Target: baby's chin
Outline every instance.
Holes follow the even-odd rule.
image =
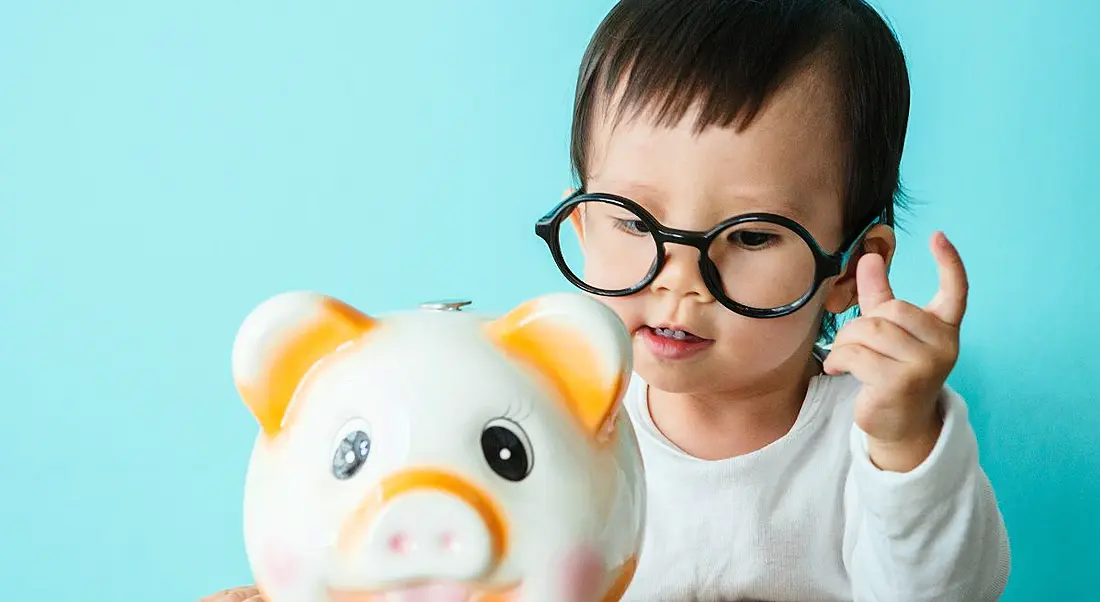
[[[651,387],[664,392],[679,394],[701,394],[722,390],[730,378],[728,365],[724,366],[717,358],[699,356],[684,360],[667,360],[655,357],[645,350],[635,354],[634,363],[634,371]]]
[[[749,391],[759,389],[761,384],[776,379],[778,372],[786,373],[783,357],[772,357],[764,353],[766,349],[753,348],[747,357],[719,347],[712,348],[686,359],[671,360],[656,356],[642,345],[635,345],[634,370],[651,388],[674,394],[707,396],[729,394],[738,391]],[[783,380],[797,379],[802,370],[798,368],[792,376],[788,376]]]

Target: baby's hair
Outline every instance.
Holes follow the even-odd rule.
[[[910,97],[908,73],[903,52],[888,23],[863,0],[620,0],[598,27],[582,59],[575,97],[571,146],[572,167],[579,186],[585,185],[593,113],[601,102],[616,95],[617,119],[629,111],[654,110],[658,124],[675,124],[698,102],[698,131],[712,125],[747,128],[768,98],[795,71],[818,57],[827,60],[840,93],[846,160],[843,227],[845,238],[855,235],[876,215],[894,227],[896,208],[905,207],[898,172],[906,134]],[[827,344],[836,333],[838,316],[825,314],[820,337]]]

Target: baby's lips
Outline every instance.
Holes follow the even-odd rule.
[[[675,325],[663,325],[655,327],[648,327],[656,332],[658,330],[675,331],[679,331],[683,332],[687,335],[685,340],[703,342],[711,340],[694,333],[690,329]]]

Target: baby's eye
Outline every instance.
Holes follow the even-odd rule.
[[[616,219],[616,228],[634,235],[646,235],[650,232],[649,228],[644,221],[636,219]]]
[[[729,238],[730,242],[744,247],[753,248],[759,248],[767,245],[775,240],[776,236],[773,233],[748,231],[742,230],[730,233]]]

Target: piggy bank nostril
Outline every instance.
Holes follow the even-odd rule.
[[[453,553],[459,551],[459,544],[457,539],[453,533],[448,531],[441,534],[439,539],[440,545],[445,551]]]
[[[389,550],[396,554],[402,555],[411,552],[413,548],[413,544],[409,536],[403,532],[399,532],[390,536],[387,543]]]
[[[389,536],[386,542],[387,549],[392,553],[398,555],[407,555],[416,552],[416,546],[413,537],[404,531],[399,531]],[[455,553],[459,552],[461,548],[458,536],[451,530],[440,532],[436,540],[440,549],[449,553]]]

